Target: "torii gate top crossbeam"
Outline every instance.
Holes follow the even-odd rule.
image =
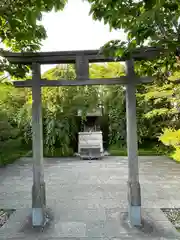
[[[29,52],[18,53],[6,52],[1,52],[1,55],[7,58],[11,64],[35,65],[48,64],[56,64],[60,63],[63,64],[67,64],[71,63],[75,64],[76,72],[76,78],[74,81],[64,80],[47,81],[46,79],[39,81],[40,86],[72,86],[95,85],[101,85],[128,84],[128,77],[121,77],[114,79],[89,79],[89,63],[102,62],[128,61],[130,57],[133,60],[150,60],[155,58],[161,55],[164,50],[159,48],[152,47],[144,48],[138,48],[133,50],[130,55],[128,54],[116,59],[113,57],[107,57],[102,54],[99,50],[72,51],[52,52],[35,52],[37,53]],[[17,87],[32,87],[32,81],[15,81],[14,84]],[[133,74],[134,83],[137,84],[141,82],[147,83],[152,81],[152,79],[148,77],[142,78],[138,78]]]
[[[60,64],[75,63],[78,56],[82,56],[86,58],[87,59],[89,63],[102,62],[106,62],[123,61],[128,60],[127,56],[121,57],[115,60],[115,58],[111,57],[106,57],[101,53],[99,53],[99,50],[85,50],[81,51],[72,51],[50,52],[40,52],[32,53],[34,52],[14,53],[6,51],[2,52],[1,55],[7,58],[10,63],[21,64],[30,64],[34,62],[36,62],[42,64]],[[150,47],[146,48],[138,48],[133,51],[131,55],[131,57],[135,60],[149,60],[159,56],[163,50],[163,49],[158,48],[154,47]]]

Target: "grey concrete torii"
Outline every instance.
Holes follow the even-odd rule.
[[[104,56],[97,50],[57,52],[27,53],[19,53],[3,52],[3,56],[7,58],[11,64],[17,64],[32,65],[32,80],[20,81],[14,81],[14,87],[32,87],[32,117],[33,163],[33,175],[32,198],[32,226],[43,226],[46,221],[46,199],[44,175],[43,164],[43,145],[41,99],[41,87],[73,86],[94,85],[109,85],[122,84],[126,86],[126,107],[127,129],[128,166],[128,210],[130,223],[134,226],[141,226],[141,193],[139,179],[138,154],[137,128],[136,119],[136,85],[140,83],[146,83],[151,82],[151,78],[145,77],[140,78],[135,75],[133,60],[139,60],[152,59],[159,55],[159,50],[155,48],[143,48],[139,49],[135,49],[131,54],[131,58],[123,57],[116,60],[117,61],[126,61],[126,65],[127,75],[118,78],[106,79],[89,79],[89,63],[102,62],[111,62],[115,61],[114,58]],[[40,64],[55,64],[62,64],[74,63],[76,67],[77,80],[53,80],[41,79]]]

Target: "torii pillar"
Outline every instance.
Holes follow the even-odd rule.
[[[136,118],[136,84],[135,79],[136,77],[134,69],[134,65],[133,60],[130,60],[126,61],[126,68],[128,80],[128,84],[126,86],[126,110],[127,132],[127,141],[128,163],[128,214],[129,220],[132,226],[140,226],[141,224],[141,193],[139,179],[138,153],[137,127]]]
[[[43,131],[42,116],[41,93],[41,84],[40,86],[41,77],[40,64],[38,63],[32,63],[32,140],[33,144],[32,148],[33,148],[33,175],[32,198],[32,225],[36,227],[45,225],[46,219],[45,210],[46,204],[44,175],[43,162]]]

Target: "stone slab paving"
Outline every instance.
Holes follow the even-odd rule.
[[[73,240],[86,240],[91,239],[95,240],[102,239],[107,240],[111,239],[115,240],[124,239],[154,239],[180,239],[180,236],[172,225],[165,216],[159,209],[171,207],[180,207],[180,193],[179,189],[180,177],[180,165],[165,157],[140,157],[140,179],[142,195],[142,205],[143,209],[142,213],[145,223],[145,232],[135,229],[130,228],[126,221],[127,203],[127,157],[107,157],[99,161],[83,161],[75,158],[69,159],[44,159],[47,200],[47,205],[49,209],[49,214],[51,218],[50,224],[40,233],[32,230],[29,225],[29,219],[31,208],[32,166],[32,159],[28,158],[24,158],[12,165],[0,170],[0,208],[16,209],[16,212],[12,215],[7,224],[0,228],[0,240],[9,239],[24,239],[29,240],[33,239],[44,240],[62,239]]]

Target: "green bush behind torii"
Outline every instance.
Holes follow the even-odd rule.
[[[101,102],[104,107],[105,122],[108,118],[109,133],[108,140],[108,146],[114,145],[120,148],[126,147],[126,125],[125,102],[125,89],[121,86],[92,86],[90,87],[61,87],[43,88],[42,100],[43,112],[44,149],[46,154],[52,153],[58,149],[59,155],[66,156],[73,154],[73,142],[76,141],[80,123],[77,120],[76,116],[79,109],[83,111],[84,118],[87,111],[91,111],[95,107]],[[179,160],[179,142],[179,138],[174,135],[179,136],[179,113],[176,106],[179,102],[179,87],[172,82],[167,84],[157,84],[156,79],[157,76],[161,79],[164,76],[157,75],[153,84],[147,85],[139,85],[137,88],[137,112],[138,134],[139,145],[154,145],[158,144],[158,138],[166,145],[170,145],[172,150],[176,150],[173,154],[174,159]],[[31,110],[32,98],[30,89],[16,89],[9,83],[3,83],[0,89],[0,102],[2,111],[0,117],[1,141],[7,141],[11,139],[21,138],[21,141],[25,141],[31,144]],[[109,63],[107,64],[92,64],[90,67],[90,77],[95,78],[116,77],[124,75],[124,65],[117,63]],[[67,65],[61,66],[59,65],[54,68],[49,70],[42,77],[49,79],[59,79],[64,78],[73,80],[75,77],[75,71],[73,65]],[[145,65],[144,70],[137,64],[137,74],[144,75]],[[177,79],[178,73],[175,73]]]

